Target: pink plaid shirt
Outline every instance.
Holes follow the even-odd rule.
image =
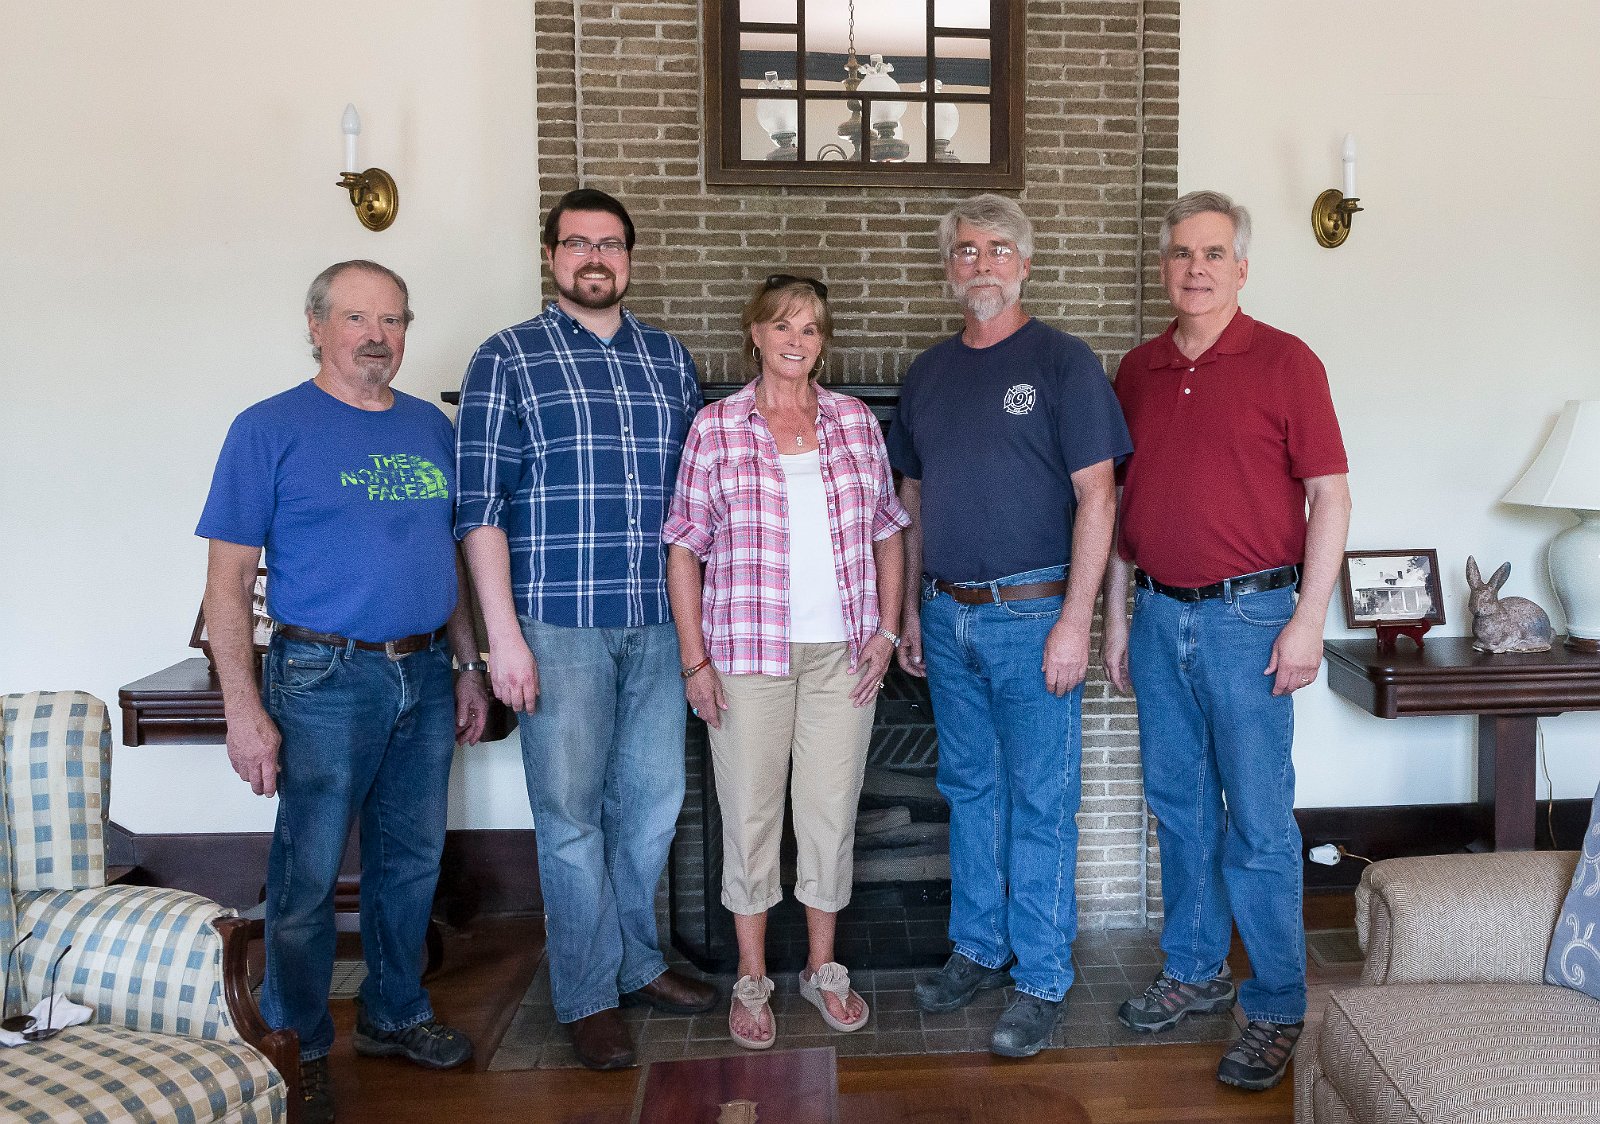
[[[775,440],[755,406],[756,381],[728,398],[706,406],[695,418],[682,454],[676,488],[662,535],[664,542],[686,547],[705,563],[701,623],[708,653],[721,673],[784,675],[789,673],[788,533],[785,484]],[[818,386],[818,434],[821,464],[852,671],[859,661],[862,648],[880,626],[873,544],[909,525],[910,518],[894,494],[881,428],[868,406],[858,400]]]

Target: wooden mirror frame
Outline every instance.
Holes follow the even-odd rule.
[[[738,20],[739,0],[705,0],[703,58],[705,123],[705,179],[708,184],[753,184],[959,188],[973,191],[995,189],[1020,190],[1024,184],[1025,6],[1002,0],[991,0],[990,163],[963,164],[934,161],[882,163],[834,160],[773,161],[743,158],[738,58],[741,31],[792,33],[791,25],[743,24]],[[971,29],[940,28],[933,25],[934,0],[926,0],[928,37],[970,37]],[[933,95],[906,89],[894,98],[915,103]],[[805,95],[802,81],[794,93],[803,119]],[[795,0],[802,31],[805,0]],[[926,149],[932,153],[931,135]]]

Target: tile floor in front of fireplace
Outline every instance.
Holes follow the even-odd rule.
[[[965,1009],[943,1014],[922,1013],[915,1005],[912,993],[915,970],[865,970],[852,973],[852,982],[873,1012],[866,1028],[849,1034],[832,1033],[814,1008],[800,997],[793,972],[778,977],[772,1003],[781,1048],[833,1045],[842,1057],[987,1051],[992,1029],[1010,991],[984,991]],[[1161,962],[1157,932],[1146,930],[1100,930],[1081,933],[1075,944],[1076,979],[1051,1043],[1055,1047],[1117,1046],[1229,1040],[1238,1032],[1234,1014],[1191,1017],[1158,1037],[1129,1032],[1115,1019],[1118,1006],[1153,980]],[[639,1062],[734,1055],[743,1051],[728,1038],[726,1022],[731,977],[715,977],[723,1000],[709,1012],[694,1016],[671,1016],[641,1008],[624,1008],[623,1013],[638,1046]],[[555,1020],[550,1005],[548,968],[543,963],[489,1069],[571,1068],[578,1065],[564,1029]],[[1353,977],[1360,966],[1322,967],[1311,961],[1312,989],[1341,975]],[[676,968],[686,969],[682,961],[668,956]]]

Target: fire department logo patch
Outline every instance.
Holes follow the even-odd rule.
[[[1030,413],[1036,404],[1036,390],[1032,385],[1024,383],[1013,384],[1006,392],[1003,401],[1003,408],[1009,415],[1020,416]]]

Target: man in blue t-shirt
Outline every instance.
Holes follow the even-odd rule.
[[[1014,201],[986,193],[957,205],[941,222],[939,237],[948,283],[964,314],[963,331],[920,354],[908,370],[889,444],[891,461],[903,475],[900,497],[914,520],[907,532],[908,603],[922,608],[907,615],[899,659],[907,673],[928,677],[939,741],[938,785],[950,808],[952,955],[943,969],[917,981],[915,997],[924,1011],[949,1011],[964,1006],[982,989],[1011,981],[1017,991],[994,1027],[990,1049],[1003,1056],[1030,1056],[1048,1045],[1073,975],[1071,949],[1076,929],[1075,873],[1081,776],[1080,707],[1096,595],[1108,559],[1115,508],[1113,465],[1132,451],[1127,429],[1103,368],[1086,343],[1027,316],[1019,300],[1032,258],[1032,226]]]
[[[229,430],[196,533],[210,541],[204,608],[209,644],[223,693],[230,763],[256,794],[280,796],[266,882],[266,970],[260,1005],[269,1024],[299,1034],[304,1122],[334,1119],[326,1059],[335,1035],[327,1004],[335,942],[333,895],[351,823],[359,815],[362,847],[361,928],[368,973],[361,988],[353,1046],[361,1055],[405,1057],[429,1068],[456,1067],[473,1055],[468,1037],[436,1020],[419,969],[445,835],[448,778],[456,740],[473,745],[481,735],[490,702],[453,537],[453,431],[440,409],[389,387],[402,361],[411,310],[402,278],[374,262],[348,260],[323,271],[311,285],[305,306],[318,375],[241,413]],[[252,595],[265,551],[268,614],[276,623],[260,681],[252,638]],[[452,654],[463,672],[452,688]]]

